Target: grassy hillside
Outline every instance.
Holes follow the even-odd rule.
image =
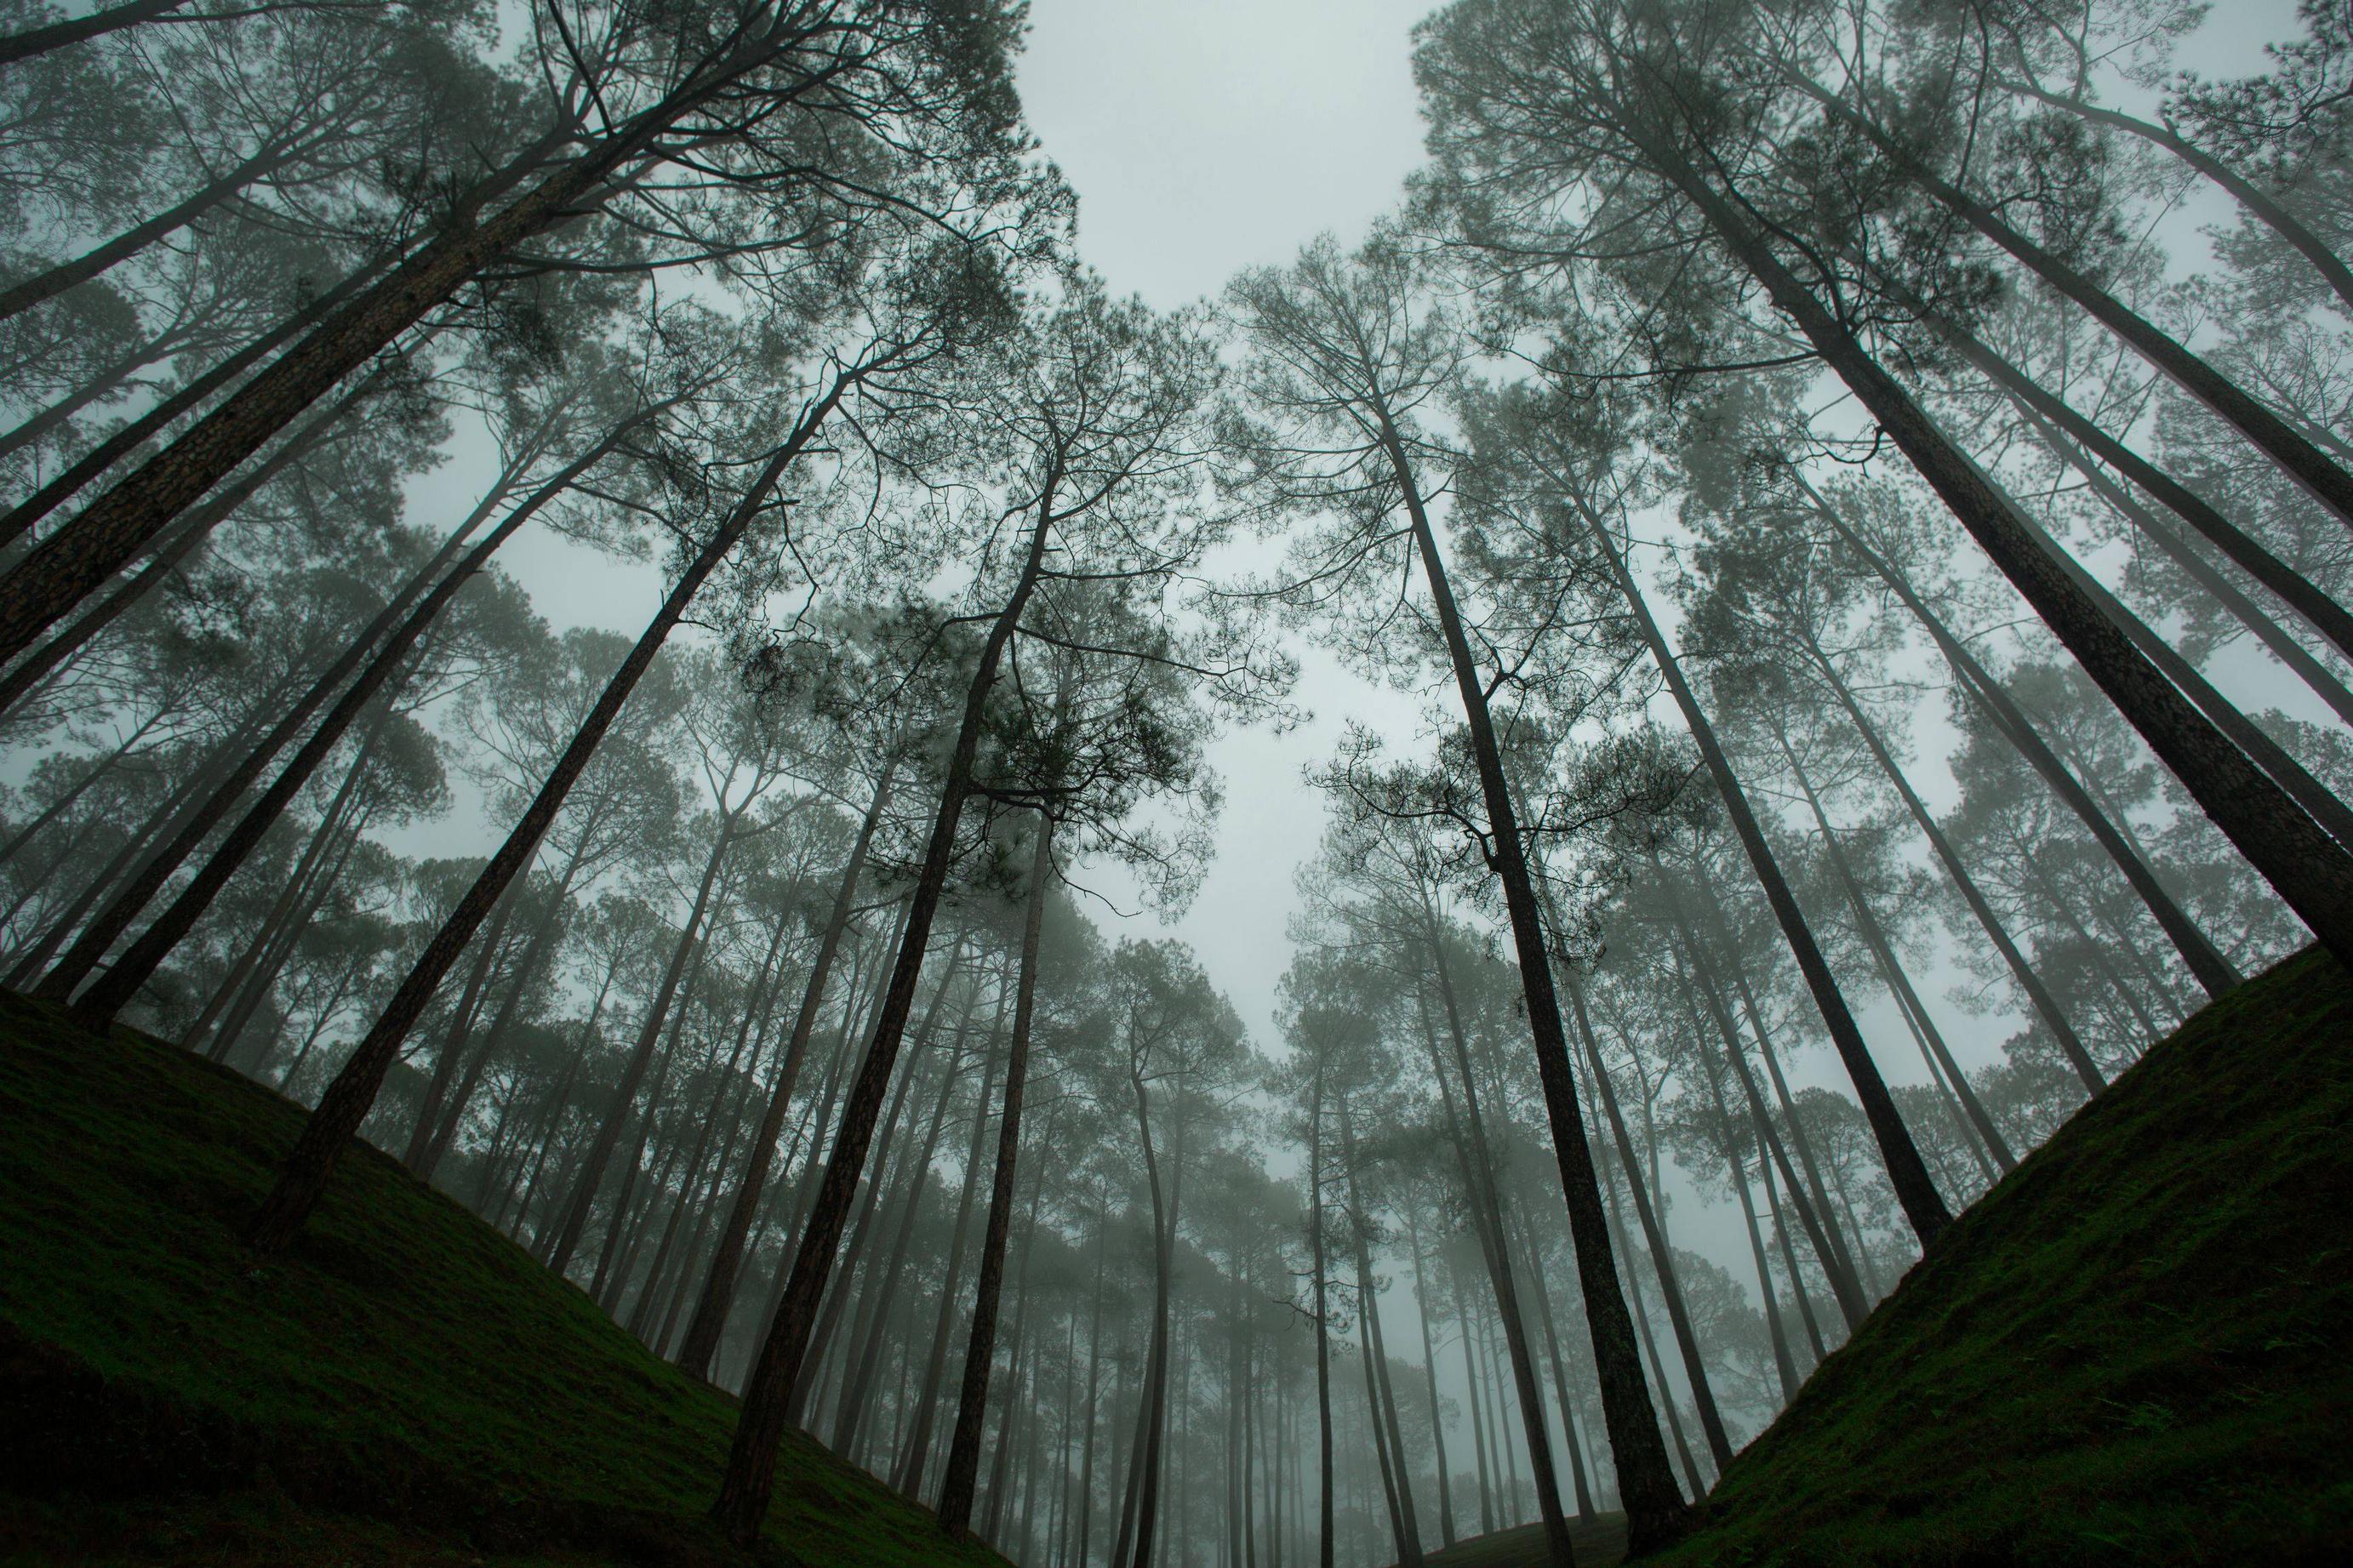
[[[234,1235],[297,1131],[300,1109],[233,1074],[143,1039],[101,1042],[32,1004],[0,994],[0,1560],[10,1563],[742,1563],[702,1523],[731,1431],[733,1402],[658,1360],[504,1237],[371,1149],[347,1160],[305,1237],[283,1261],[256,1268]],[[788,1438],[765,1561],[849,1568],[995,1563],[994,1553],[946,1546],[925,1514],[796,1433]]]
[[[1728,1470],[1710,1500],[1705,1529],[1661,1561],[1679,1565],[1780,1564],[2339,1563],[2353,1562],[2353,988],[2335,963],[2307,953],[2207,1008],[2135,1067],[1977,1205]]]

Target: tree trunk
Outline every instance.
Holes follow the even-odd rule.
[[[1730,819],[1856,1091],[1900,1203],[1924,1249],[1932,1247],[1951,1218],[1889,1093],[1833,974],[1767,841],[1725,752],[1601,518],[1572,492],[1570,498],[1586,520],[1595,543],[1620,591],[1673,695],[1713,778]]]
[[[796,1252],[790,1275],[747,1386],[713,1514],[732,1539],[745,1547],[756,1539],[768,1505],[788,1393],[796,1381],[911,1007],[934,918],[944,889],[961,815],[971,784],[988,696],[1004,652],[1041,574],[1059,469],[1041,495],[1023,567],[1007,602],[992,623],[971,680],[923,866],[911,898],[907,925],[874,1032],[850,1093],[811,1215]]]
[[[1775,256],[1763,237],[1672,149],[1659,142],[1648,149],[1723,240],[1895,442],[2007,576],[2226,835],[2340,962],[2353,962],[2353,858],[2206,721],[2034,542],[2014,512],[1983,482],[1964,456],[1852,335]],[[2331,466],[2328,471],[2345,483],[2345,512],[2353,516],[2353,480]]]
[[[1401,1568],[1419,1568],[1422,1559],[1419,1530],[1400,1426],[1388,1378],[1385,1339],[1378,1318],[1372,1265],[1365,1232],[1368,1222],[1359,1191],[1351,1114],[1345,1097],[1339,1106],[1343,1169],[1352,1225],[1360,1307],[1363,1315],[1369,1412],[1394,1458],[1398,1542]],[[1580,1487],[1581,1513],[1586,1500]]]
[[[363,710],[410,663],[408,656],[454,596],[532,515],[566,489],[647,415],[625,422],[523,501],[418,601],[269,786],[250,806],[177,897],[118,961],[75,1002],[76,1014],[93,1022],[109,1021],[176,947]],[[367,651],[386,625],[482,514],[479,508],[438,555],[378,616],[214,797],[219,808],[180,835],[169,855],[117,900],[43,983],[42,993],[61,997],[161,886],[162,882],[273,755]],[[701,579],[691,570],[680,586]],[[528,856],[508,876],[519,874]]]
[[[0,517],[0,545],[10,544],[174,421],[228,384],[301,332],[311,327],[393,262],[393,258],[382,255],[344,278],[332,289],[288,315],[282,321],[158,403],[87,453],[33,494]]]
[[[950,1234],[944,1279],[941,1281],[939,1307],[915,1405],[912,1430],[902,1445],[895,1486],[904,1496],[919,1497],[929,1464],[939,1395],[950,1338],[956,1317],[967,1236],[981,1160],[987,1149],[987,1105],[997,1079],[996,1030],[983,1046],[984,1069],[973,1107],[973,1131],[963,1172],[955,1220]]]
[[[247,1244],[265,1255],[280,1250],[290,1241],[317,1203],[344,1147],[364,1121],[399,1048],[448,969],[532,853],[635,687],[702,585],[763,508],[765,501],[843,394],[845,381],[837,377],[758,474],[745,496],[689,566],[608,683],[527,810],[427,946],[316,1108],[272,1191],[247,1229]]]
[[[1315,1326],[1319,1474],[1318,1568],[1335,1568],[1335,1447],[1330,1378],[1330,1310],[1327,1287],[1328,1265],[1324,1245],[1322,1160],[1324,1069],[1319,1056],[1314,1076],[1311,1099],[1307,1179],[1313,1312]]]
[[[484,268],[533,237],[601,205],[596,193],[621,188],[620,170],[646,154],[670,128],[790,45],[791,40],[774,23],[711,54],[691,76],[653,104],[586,144],[495,215],[479,221],[464,211],[383,279],[356,293],[241,388],[38,546],[0,583],[0,658],[13,658],[38,633],[112,574],[178,513],[225,478],[302,409],[448,300]],[[573,138],[575,125],[560,122],[478,190],[503,190]]]
[[[1923,804],[1878,731],[1817,645],[1809,644],[1809,650],[1880,768],[1905,804],[1973,914],[2090,1094],[2096,1095],[2105,1089],[2107,1082],[2057,1002],[2015,943],[1941,827]]]
[[[2009,79],[2003,85],[2038,101],[2071,112],[2093,123],[2125,132],[2169,152],[2227,192],[2249,212],[2299,253],[2319,272],[2347,310],[2353,310],[2353,271],[2310,229],[2259,187],[2169,127],[2088,103],[2078,98],[2051,93],[2028,80]]]
[[[1641,1230],[1659,1278],[1662,1293],[1710,1453],[1719,1473],[1730,1463],[1732,1449],[1705,1370],[1694,1327],[1672,1263],[1672,1255],[1663,1227],[1640,1176],[1638,1158],[1620,1109],[1615,1086],[1605,1068],[1585,1005],[1582,987],[1571,971],[1564,970],[1567,987],[1600,1103],[1610,1127]],[[1662,1377],[1658,1380],[1662,1397],[1672,1399]]]
[[[1460,696],[1481,782],[1490,836],[1488,848],[1510,917],[1536,1061],[1568,1213],[1607,1426],[1629,1522],[1630,1549],[1640,1552],[1675,1534],[1684,1510],[1641,1372],[1639,1347],[1617,1279],[1597,1178],[1584,1136],[1540,916],[1487,700],[1410,464],[1384,412],[1379,433],[1398,480]]]
[[[0,322],[100,275],[238,195],[246,186],[271,174],[286,161],[286,149],[271,144],[170,207],[78,256],[0,290]],[[10,40],[0,40],[0,61],[6,60]]]
[[[2179,342],[2053,254],[2009,226],[1988,206],[1930,171],[1924,161],[1896,144],[1878,124],[1811,81],[1791,72],[1791,81],[1885,153],[1910,178],[2056,291],[2083,309],[2242,436],[2324,506],[2353,528],[2353,476],[2333,462],[2268,408]],[[1905,437],[1893,422],[1882,416],[1881,421],[1902,444]],[[1758,275],[1786,310],[1773,282]],[[1867,406],[1873,397],[1857,386]],[[1938,483],[1927,465],[1922,470]]]
[[[953,1538],[963,1536],[970,1521],[994,1349],[996,1323],[1013,1200],[1044,910],[1051,868],[1052,820],[1041,813],[1037,823],[1017,987],[1017,998],[987,1214],[978,1267],[975,1304],[950,1447],[942,1481],[938,1514],[941,1528]]]
[[[558,1228],[547,1266],[559,1275],[565,1271],[584,1229],[610,1158],[634,1110],[638,1089],[661,1037],[688,966],[702,950],[704,919],[739,821],[732,811],[723,820],[709,854],[695,896],[641,1023],[638,1035],[604,1118],[586,1154],[584,1173]],[[651,1118],[653,1108],[649,1102],[645,1116]]]
[[[130,0],[126,4],[0,37],[0,66],[14,63],[154,19],[184,6],[189,0]]]
[[[1425,1012],[1421,1018],[1449,1129],[1464,1172],[1475,1234],[1489,1277],[1520,1403],[1549,1563],[1562,1568],[1573,1559],[1550,1443],[1543,1420],[1540,1394],[1511,1256],[1504,1239],[1501,1199],[1496,1188],[1496,1163],[1487,1136],[1457,998],[1444,956],[1437,918],[1424,889],[1422,908],[1434,970],[1456,1068],[1463,1087],[1463,1128],[1457,1128],[1451,1097]],[[1488,1448],[1501,1447],[1502,1436],[1498,1431]],[[1417,1007],[1424,1007],[1417,988]]]
[[[1410,1204],[1406,1209],[1414,1279],[1414,1293],[1424,1357],[1426,1388],[1436,1460],[1438,1499],[1442,1543],[1449,1548],[1456,1543],[1457,1535],[1443,1427],[1444,1424],[1437,1381],[1437,1360],[1431,1333],[1428,1300],[1426,1266],[1419,1237],[1418,1215]]]
[[[2115,469],[2147,495],[2174,512],[2214,547],[2295,610],[2345,656],[2353,658],[2353,616],[2306,577],[2230,521],[2202,497],[2167,474],[2054,395],[1962,327],[1910,296],[1906,299],[1938,336],[2002,390],[2022,414],[2042,421]],[[2135,508],[2126,513],[2179,562],[2187,552]],[[2053,447],[2073,461],[2073,448]]]
[[[2016,1156],[1969,1085],[1910,981],[1860,884],[1807,773],[1784,736],[1776,735],[1823,838],[1825,850],[1854,913],[1858,929],[1881,967],[1899,1004],[1915,1018],[1925,1040],[1977,1134],[2005,1173],[2016,1166]]]
[[[733,1300],[746,1238],[767,1181],[787,1108],[797,1083],[872,838],[890,795],[896,766],[885,765],[846,862],[776,1077],[712,1257],[697,1308],[678,1358],[682,1370],[706,1378]]]
[[[1896,595],[1926,630],[1973,700],[2101,845],[2201,986],[2217,997],[2238,984],[2242,977],[2163,887],[2153,871],[1998,681],[1920,598],[1908,581],[1866,544],[1801,477],[1795,478],[1818,511]]]

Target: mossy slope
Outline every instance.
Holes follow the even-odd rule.
[[[2136,1066],[1974,1207],[1727,1472],[1709,1500],[1704,1528],[1662,1561],[1682,1565],[2353,1563],[2353,987],[2333,962],[2307,952],[2209,1006]]]
[[[26,1000],[0,994],[0,1559],[10,1562],[427,1563],[740,1563],[702,1522],[732,1430],[733,1401],[660,1362],[507,1239],[371,1148],[354,1150],[305,1235],[284,1260],[257,1268],[234,1237],[301,1125],[301,1108],[233,1074],[127,1033],[104,1043]],[[1000,1563],[991,1552],[945,1544],[927,1514],[795,1432],[787,1439],[765,1560],[854,1568]]]

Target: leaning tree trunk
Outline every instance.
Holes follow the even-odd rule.
[[[185,516],[138,569],[113,584],[63,627],[16,659],[0,683],[0,713],[10,712],[108,626],[171,579],[220,524],[237,512],[252,496],[305,457],[377,389],[381,378],[372,375],[362,379],[332,405],[310,419],[238,479]]]
[[[2094,105],[2075,97],[2052,93],[2027,80],[2010,80],[2003,85],[2033,100],[2074,114],[2090,122],[2123,132],[2168,151],[2229,194],[2251,214],[2302,256],[2320,274],[2347,311],[2353,312],[2353,271],[2319,237],[2263,190],[2169,126]]]
[[[1004,1098],[977,1277],[974,1313],[962,1376],[957,1409],[936,1512],[942,1530],[957,1539],[969,1530],[996,1334],[996,1322],[1011,1217],[1046,892],[1051,870],[1052,819],[1041,812],[1036,827],[1012,1034],[1005,1073]]]
[[[2156,877],[2154,871],[1993,676],[1920,597],[1905,575],[1870,548],[1800,476],[1792,476],[1818,511],[1901,600],[1931,637],[1969,696],[2099,844],[2202,987],[2217,997],[2239,984],[2242,977]]]
[[[1373,1270],[1366,1232],[1366,1220],[1358,1184],[1352,1118],[1345,1096],[1339,1105],[1342,1165],[1349,1211],[1355,1222],[1351,1226],[1365,1337],[1369,1411],[1394,1458],[1398,1500],[1398,1542],[1403,1568],[1419,1568],[1423,1556],[1406,1455],[1393,1394],[1387,1384],[1386,1346],[1373,1294]],[[1570,1416],[1564,1389],[1563,1418],[1565,1426]]]
[[[807,1224],[797,1249],[785,1289],[746,1387],[713,1515],[733,1540],[745,1546],[756,1539],[767,1510],[789,1394],[798,1376],[846,1217],[913,1004],[932,924],[944,890],[961,814],[969,793],[990,690],[1008,644],[1041,574],[1056,488],[1050,482],[1041,497],[1021,572],[1005,605],[992,621],[971,680],[900,949],[870,1045],[858,1070]]]
[[[391,263],[389,256],[379,258],[348,275],[332,289],[289,315],[284,321],[192,380],[105,439],[0,518],[0,546],[14,542],[40,521],[175,420],[236,380],[298,334],[318,322]]]
[[[700,1300],[678,1357],[679,1365],[692,1375],[706,1378],[733,1301],[746,1241],[767,1180],[792,1095],[796,1089],[872,838],[889,798],[896,768],[886,764],[842,871],[834,902],[807,977],[800,1007],[724,1225],[712,1250]]]
[[[1717,788],[1730,819],[1856,1091],[1902,1206],[1925,1251],[1952,1219],[1890,1094],[1826,959],[1765,837],[1728,759],[1602,519],[1572,492],[1570,498],[1585,518],[1598,551],[1620,591],[1675,699]]]
[[[267,790],[250,806],[175,900],[74,1005],[78,1016],[94,1022],[111,1021],[185,937],[369,702],[408,664],[411,651],[459,590],[533,514],[569,487],[647,415],[626,421],[514,508],[459,563],[442,577],[383,645]],[[43,994],[62,997],[179,862],[169,857],[143,874],[139,886],[126,890],[43,983]],[[427,578],[422,572],[318,682],[288,723],[296,724],[374,642],[380,627]],[[276,748],[266,742],[214,796],[224,813]],[[204,827],[191,826],[174,844],[184,854],[194,849]],[[444,553],[463,539],[464,529],[453,533]]]
[[[1783,264],[1751,222],[1662,139],[1644,144],[1656,167],[1685,195],[1721,239],[1889,435],[2023,596],[2239,849],[2340,962],[2353,963],[2353,855],[2336,843],[2198,711],[2035,542],[2013,510],[1984,482],[1963,454],[1820,300]],[[2353,517],[2353,479],[2347,479],[2348,514]]]
[[[214,180],[170,207],[77,256],[0,290],[0,322],[96,278],[237,195],[246,186],[270,174],[287,162],[287,149],[275,144],[264,146],[228,173]],[[0,60],[5,58],[6,41],[0,41]]]
[[[1495,1163],[1487,1137],[1457,997],[1445,960],[1435,910],[1424,888],[1421,899],[1432,963],[1457,1073],[1463,1084],[1462,1115],[1460,1125],[1425,1002],[1417,984],[1416,1003],[1449,1134],[1463,1173],[1474,1231],[1494,1298],[1520,1407],[1549,1563],[1563,1568],[1572,1561],[1573,1550],[1560,1501],[1556,1469],[1542,1413],[1541,1395],[1511,1255],[1502,1239],[1501,1201],[1495,1187]],[[1486,1445],[1479,1446],[1482,1480],[1482,1528],[1492,1528],[1484,1486]]]
[[[445,975],[538,844],[632,691],[704,582],[765,508],[765,500],[841,397],[846,382],[837,377],[758,474],[748,491],[687,569],[615,673],[522,816],[443,923],[313,1110],[275,1185],[247,1228],[247,1244],[265,1255],[284,1249],[315,1207],[340,1157],[372,1107],[385,1077]]]
[[[704,921],[744,807],[739,806],[723,816],[690,910],[639,1027],[638,1037],[587,1152],[569,1205],[562,1218],[546,1264],[554,1273],[563,1274],[586,1227],[609,1162],[635,1107],[637,1091],[659,1046],[690,962],[698,963],[704,948]],[[613,1253],[608,1244],[598,1268],[600,1285]],[[643,1118],[650,1125],[659,1094],[649,1099]],[[623,1217],[617,1207],[613,1222],[617,1231]]]
[[[2211,596],[2283,664],[2288,668],[2347,724],[2353,724],[2353,690],[2261,605],[2174,531],[2126,492],[2098,464],[2022,402],[2013,397],[2011,405],[2045,447],[2083,478],[2087,486],[2113,510],[2159,548],[2168,561]]]
[[[1417,482],[1398,436],[1383,413],[1379,434],[1399,484],[1454,676],[1480,777],[1495,871],[1508,910],[1538,1070],[1568,1213],[1605,1416],[1634,1549],[1663,1541],[1674,1532],[1685,1508],[1662,1438],[1641,1363],[1639,1345],[1617,1276],[1598,1178],[1585,1137],[1545,943],[1543,925],[1486,697]]]
[[[1886,154],[1905,174],[2056,291],[2091,315],[2239,433],[2345,523],[2353,529],[2353,477],[2271,410],[2182,344],[2061,258],[2007,224],[1989,207],[1929,170],[1922,160],[1897,144],[1883,127],[1811,80],[1791,73],[1794,83]],[[1758,274],[1781,308],[1788,310],[1772,281]],[[1883,416],[1882,422],[1902,445],[1905,436]],[[1922,470],[1942,490],[1943,487],[1925,463]],[[1858,386],[1857,393],[1870,407],[1873,398]]]
[[[189,0],[130,0],[126,4],[0,37],[0,65],[8,65],[158,18],[184,6]]]
[[[2106,1080],[2055,998],[2020,950],[1939,825],[1927,810],[1874,726],[1818,645],[1809,643],[1808,649],[1883,773],[1893,785],[1983,930],[2090,1094],[2096,1096],[2106,1089]]]
[[[2047,389],[1972,334],[1910,293],[1890,285],[1891,290],[1939,336],[2029,415],[2043,420],[2188,523],[2197,533],[2303,617],[2345,657],[2353,658],[2353,616],[2309,579],[2234,523],[2196,491],[2170,476]],[[2163,544],[2166,538],[2143,527]],[[2178,544],[2168,551],[2180,559]]]
[[[2005,1173],[2015,1167],[2016,1156],[1968,1083],[1905,973],[1858,879],[1808,774],[1784,734],[1776,737],[1823,839],[1826,855],[1854,913],[1858,931],[1880,965],[1898,1004],[1911,1015],[1936,1062],[1962,1106],[1974,1131]]]
[[[1602,1061],[1579,984],[1571,971],[1564,971],[1567,987],[1601,1106],[1609,1122],[1646,1245],[1651,1252],[1670,1321],[1711,1456],[1719,1472],[1730,1463],[1733,1451],[1706,1372],[1694,1329],[1673,1268],[1668,1242],[1645,1185],[1638,1176],[1639,1161],[1618,1102],[1615,1086]]]
[[[769,59],[786,41],[773,23],[708,59],[687,80],[581,151],[486,220],[463,212],[434,238],[332,314],[236,393],[38,546],[0,582],[0,658],[13,658],[38,633],[113,574],[176,515],[226,477],[305,407],[447,301],[478,274],[549,228],[575,220],[625,184],[622,169],[647,154],[670,127]],[[556,126],[481,189],[503,189],[569,138],[569,124]]]

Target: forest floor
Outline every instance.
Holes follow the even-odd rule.
[[[1705,1504],[1699,1530],[1673,1551],[1644,1560],[1665,1568],[2031,1568],[2079,1563],[2333,1565],[2353,1563],[2353,983],[2327,958],[2307,952],[2207,1007],[2155,1048],[1961,1217],[1939,1247],[1814,1374],[1775,1424],[1736,1457]],[[1529,1568],[1541,1562],[1539,1537],[1517,1531],[1525,1544],[1504,1555],[1502,1534],[1430,1558],[1432,1568]],[[1579,1553],[1579,1568],[1615,1558]]]
[[[301,1108],[232,1073],[125,1031],[103,1042],[37,1005],[0,993],[0,1563],[436,1564],[742,1564],[703,1520],[732,1430],[733,1401],[657,1358],[520,1247],[370,1147],[347,1158],[309,1229],[283,1261],[257,1266],[235,1237],[301,1125]],[[786,1441],[763,1563],[867,1568],[1002,1564],[992,1552],[946,1543],[929,1514],[794,1431]]]

